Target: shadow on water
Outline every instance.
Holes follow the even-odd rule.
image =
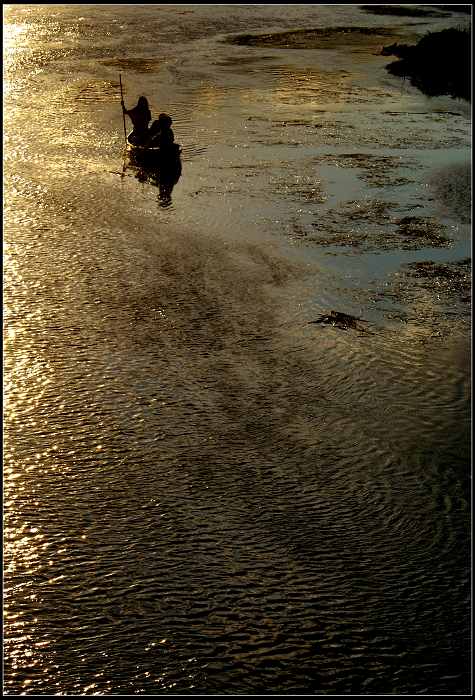
[[[124,158],[123,176],[128,168],[140,182],[144,183],[148,182],[159,189],[158,201],[160,206],[166,208],[172,204],[172,192],[174,187],[180,179],[182,172],[182,166],[179,148],[168,154],[155,154],[148,152],[127,151]]]

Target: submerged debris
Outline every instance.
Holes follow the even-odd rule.
[[[316,320],[308,322],[312,324],[320,324],[329,325],[346,330],[350,329],[350,328],[358,330],[365,330],[365,328],[360,326],[361,323],[369,323],[365,320],[342,312],[332,310],[329,314],[321,314]]]

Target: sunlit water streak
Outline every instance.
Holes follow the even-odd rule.
[[[328,187],[329,170],[316,171],[310,160],[298,161],[298,144],[314,153],[370,144],[403,149],[466,148],[467,128],[419,121],[409,134],[401,121],[367,129],[373,117],[346,109],[339,122],[284,125],[285,119],[300,121],[317,93],[327,106],[345,93],[340,80],[330,96],[332,58],[320,83],[297,52],[295,72],[270,48],[239,69],[245,50],[222,43],[225,32],[284,28],[313,19],[335,25],[364,21],[355,6],[286,8],[285,18],[277,7],[153,7],[20,7],[13,9],[7,68],[5,176],[5,600],[6,692],[11,694],[302,693],[461,693],[468,687],[469,352],[467,322],[460,314],[440,337],[421,323],[391,324],[343,288],[349,264],[284,244],[297,209],[306,207],[316,214],[335,199],[355,196]],[[126,71],[127,103],[143,91],[173,114],[177,140],[183,143],[183,171],[168,208],[160,208],[156,189],[124,166],[121,117],[118,111],[118,70]],[[317,315],[345,301],[349,311],[368,318],[367,333],[309,324]],[[392,84],[387,102],[421,104],[423,97],[401,96]],[[378,96],[362,85],[353,88],[362,105]],[[434,306],[431,296],[417,300],[422,314]],[[392,21],[364,15],[369,26]],[[373,260],[361,280],[377,276]]]

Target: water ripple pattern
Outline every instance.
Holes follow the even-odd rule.
[[[287,147],[251,146],[255,127],[262,142],[276,113],[258,128],[246,110],[255,97],[256,71],[245,90],[246,72],[224,89],[243,47],[225,47],[226,33],[289,28],[300,17],[333,25],[362,20],[357,6],[288,8],[287,18],[274,6],[16,6],[8,9],[4,222],[5,522],[5,694],[461,694],[468,688],[470,635],[467,616],[469,592],[469,343],[464,318],[455,318],[449,334],[437,338],[416,323],[381,326],[373,315],[362,332],[308,323],[340,295],[340,272],[320,258],[305,257],[287,244],[284,214],[298,206],[298,185],[304,187],[308,208],[323,205],[322,184],[299,172]],[[183,142],[183,175],[172,192],[173,206],[160,210],[154,185],[129,176],[123,157],[117,69],[127,71],[128,102],[143,92],[172,111],[177,139]],[[294,87],[305,102],[313,75],[303,70],[292,77],[280,58],[263,80],[264,87],[280,82],[277,99],[287,103]],[[193,67],[182,46],[200,56]],[[208,33],[218,38],[205,53]],[[262,210],[253,208],[262,190]],[[233,108],[240,120],[226,119]]]

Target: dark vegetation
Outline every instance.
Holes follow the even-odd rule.
[[[410,82],[428,96],[446,95],[471,101],[471,30],[451,28],[436,32],[431,32],[421,38],[417,45],[394,44],[383,48],[382,55],[396,55],[400,60],[387,65],[387,70],[392,74],[400,77],[409,78]]]

